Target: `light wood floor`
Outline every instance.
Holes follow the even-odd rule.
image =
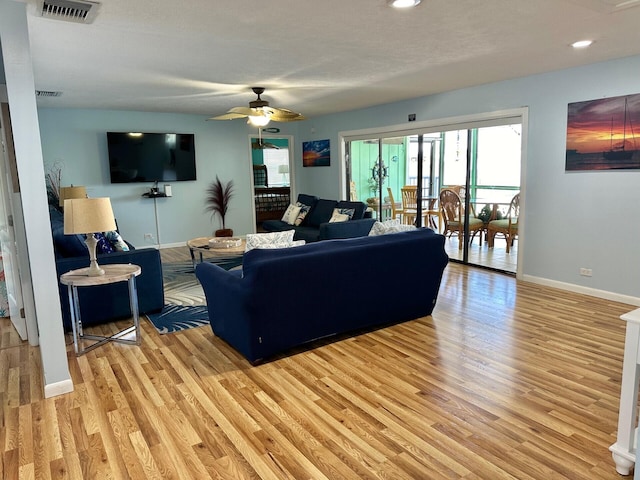
[[[483,237],[482,245],[480,245],[478,236],[470,244],[468,258],[469,264],[487,267],[501,271],[515,274],[517,267],[518,240],[516,240],[509,253],[506,253],[506,242],[504,238],[496,237],[493,248],[489,248],[487,243]],[[459,249],[459,244],[457,236],[447,237],[445,244],[446,251],[450,258],[463,261],[463,251]]]
[[[618,317],[634,307],[516,281],[513,277],[452,264],[446,270],[434,315],[315,348],[253,368],[206,327],[160,336],[145,320],[142,346],[108,344],[78,358],[68,353],[75,392],[43,401],[37,349],[23,345],[0,350],[0,394],[2,402],[0,437],[2,478],[137,479],[463,479],[619,479],[608,449],[615,439],[625,325]],[[362,301],[402,302],[398,291],[379,293],[372,290],[371,298]]]

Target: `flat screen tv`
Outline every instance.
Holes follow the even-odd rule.
[[[107,132],[108,153],[111,183],[196,181],[195,139],[193,134],[161,133]]]

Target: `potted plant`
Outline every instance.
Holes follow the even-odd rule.
[[[223,183],[217,175],[216,178],[209,186],[206,191],[206,196],[205,203],[207,211],[212,213],[212,218],[216,216],[216,214],[220,216],[222,228],[214,232],[214,236],[219,237],[229,237],[233,236],[233,229],[227,229],[225,223],[225,217],[228,210],[230,200],[234,193],[233,189],[234,187],[233,180]]]

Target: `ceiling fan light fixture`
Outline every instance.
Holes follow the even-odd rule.
[[[266,126],[270,121],[279,122],[287,122],[305,120],[304,116],[300,114],[284,108],[278,108],[269,106],[269,102],[261,99],[260,95],[264,92],[264,87],[252,87],[253,92],[257,95],[257,99],[249,102],[249,107],[233,107],[224,114],[209,118],[209,120],[230,120],[242,118],[247,118],[249,124],[260,127]]]
[[[415,7],[421,3],[421,0],[387,0],[387,4],[392,7],[395,8],[402,9]]]
[[[270,119],[268,115],[258,115],[260,116],[250,115],[252,116],[248,116],[248,122],[253,125],[256,126],[261,127],[265,126],[269,124]]]

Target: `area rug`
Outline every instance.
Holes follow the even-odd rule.
[[[148,318],[160,334],[166,334],[210,324],[203,290],[193,272],[193,266],[191,262],[181,262],[179,263],[163,263],[163,276],[165,304],[161,312],[147,315]]]
[[[165,304],[172,305],[193,306],[206,305],[206,303],[203,290],[193,271],[193,264],[189,261],[186,262],[170,263],[162,263],[165,300]]]
[[[160,334],[164,334],[171,333],[191,328],[198,327],[209,324],[208,311],[207,306],[165,305],[160,313],[148,314],[146,315]]]

